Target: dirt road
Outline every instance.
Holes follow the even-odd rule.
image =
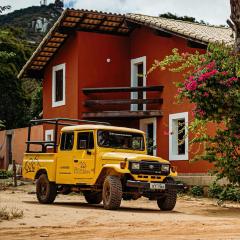
[[[102,205],[88,205],[82,196],[58,196],[53,205],[41,205],[37,202],[34,194],[28,194],[29,191],[34,191],[33,185],[21,187],[16,190],[12,190],[0,191],[0,207],[6,206],[10,208],[15,207],[24,211],[24,215],[22,219],[0,222],[0,240],[22,239],[26,240],[31,239],[85,239],[126,239],[162,239],[165,237],[169,239],[182,239],[186,240],[191,239],[229,239],[240,240],[240,204],[228,204],[224,207],[217,206],[216,201],[207,199],[196,199],[188,197],[181,197],[178,201],[176,208],[171,212],[161,212],[158,208],[155,201],[150,201],[146,199],[142,199],[135,201],[123,201],[121,207],[118,211],[107,211],[103,209]]]

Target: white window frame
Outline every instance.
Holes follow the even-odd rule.
[[[144,131],[146,134],[146,138],[147,136],[147,132],[146,125],[149,124],[153,123],[153,136],[154,140],[153,144],[154,146],[157,145],[157,119],[155,118],[148,118],[144,119],[140,119],[140,130]],[[157,149],[154,149],[153,151],[153,155],[156,156],[157,156]]]
[[[170,114],[169,117],[169,160],[187,160],[189,159],[188,146],[189,143],[188,138],[188,112],[181,112],[183,113]],[[174,120],[181,120],[179,119],[184,119],[185,121],[185,135],[186,133],[185,142],[185,154],[183,155],[181,155],[174,153],[174,149],[178,146],[175,145],[178,144],[175,142],[176,134],[178,133],[174,133],[175,129],[173,128],[175,127],[173,123]]]
[[[45,141],[47,141],[49,140],[47,140],[49,135],[51,136],[51,140],[50,141],[53,141],[54,139],[54,130],[52,129],[48,129],[50,130],[45,130]],[[53,146],[47,146],[47,148],[53,148]]]
[[[65,105],[66,91],[66,65],[64,62],[63,64],[57,65],[52,68],[52,107],[57,107]],[[63,70],[63,99],[60,101],[55,101],[56,97],[55,95],[56,93],[56,71],[60,71],[58,70]]]
[[[142,56],[144,57],[134,58],[136,59],[131,59],[131,87],[136,87],[137,85],[136,77],[137,73],[136,72],[137,68],[136,67],[139,63],[143,63],[143,86],[146,86],[146,56]],[[138,104],[131,104],[131,111],[138,111]],[[131,92],[131,100],[136,99],[137,99],[137,92]],[[146,92],[147,91],[143,92],[143,99],[146,99]],[[146,104],[143,104],[143,111],[146,111]]]

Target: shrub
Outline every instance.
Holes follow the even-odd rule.
[[[13,177],[13,171],[8,171],[4,169],[0,169],[0,179],[5,179]]]
[[[227,201],[225,200],[234,201],[240,202],[240,187],[235,185],[230,185],[230,184],[225,186],[221,186],[215,182],[209,187],[208,193],[210,197],[216,198],[222,201]]]
[[[23,211],[19,209],[15,208],[8,209],[7,207],[4,207],[0,208],[0,220],[10,220],[20,218],[24,217],[23,216]]]
[[[195,197],[199,197],[203,196],[204,192],[203,187],[198,185],[194,186],[193,186],[190,191],[193,196]]]
[[[1,169],[0,170],[0,179],[4,179],[8,178],[6,171],[7,170]]]

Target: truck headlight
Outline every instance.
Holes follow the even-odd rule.
[[[167,164],[162,164],[161,169],[161,171],[165,172],[169,172],[170,168],[171,167]]]
[[[140,168],[140,164],[136,162],[135,163],[133,162],[131,166],[133,170],[139,170]]]

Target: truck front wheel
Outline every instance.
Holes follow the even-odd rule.
[[[36,184],[36,192],[37,198],[40,203],[47,204],[53,203],[55,199],[57,194],[57,190],[56,185],[55,183],[49,182],[48,178],[46,174],[41,174],[39,178],[37,179]]]
[[[174,189],[169,189],[165,196],[161,198],[157,199],[157,203],[159,208],[163,211],[169,211],[173,210],[176,204],[177,196],[177,191]],[[169,178],[168,180],[167,178],[165,182],[170,183],[174,183],[175,181],[173,179]]]
[[[108,210],[114,210],[119,208],[121,203],[122,195],[122,184],[120,178],[116,176],[107,176],[104,182],[103,186],[103,190],[102,195],[104,208]]]

